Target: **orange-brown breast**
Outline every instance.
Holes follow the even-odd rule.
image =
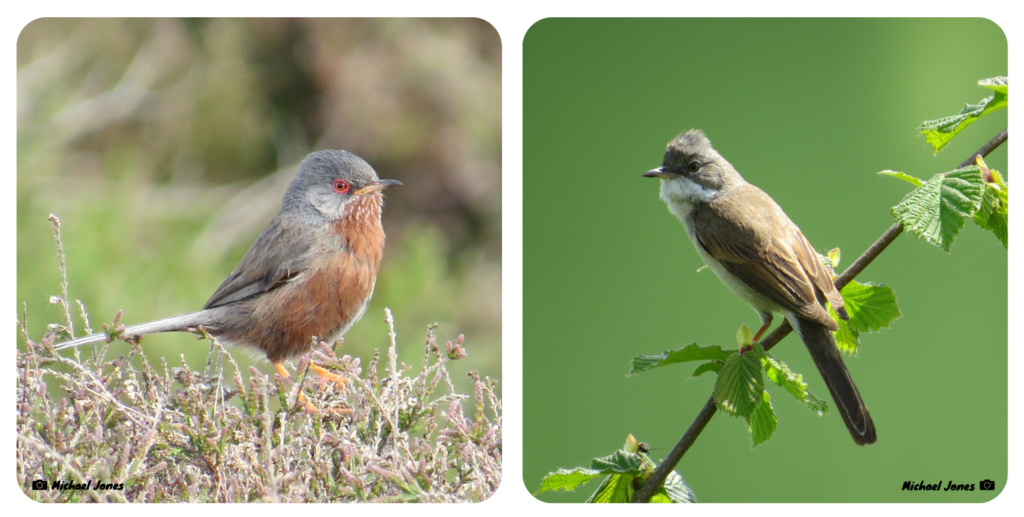
[[[385,237],[381,221],[381,215],[383,200],[381,192],[376,192],[366,195],[360,196],[352,200],[343,217],[333,224],[336,234],[343,238],[350,253],[359,260],[375,264],[374,275],[382,256],[384,245]]]
[[[262,296],[259,304],[250,305],[252,321],[258,322],[241,340],[255,345],[264,350],[268,358],[274,363],[310,351],[313,336],[325,341],[336,339],[361,316],[373,291],[383,251],[385,237],[380,220],[382,197],[379,192],[353,199],[346,215],[329,227],[336,235],[337,239],[326,239],[314,248],[310,268],[292,281]]]

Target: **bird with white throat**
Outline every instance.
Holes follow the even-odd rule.
[[[681,221],[698,254],[730,290],[758,313],[762,324],[753,341],[758,341],[770,325],[774,314],[782,314],[804,342],[825,382],[854,441],[859,445],[876,443],[877,437],[873,421],[843,360],[832,333],[840,328],[826,310],[826,301],[842,319],[849,320],[842,298],[816,252],[798,228],[772,198],[757,187],[746,182],[733,166],[718,153],[701,130],[692,129],[678,135],[668,144],[662,166],[642,174],[661,180],[660,197]]]

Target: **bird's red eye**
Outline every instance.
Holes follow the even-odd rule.
[[[338,180],[334,180],[333,185],[334,190],[336,193],[343,194],[349,192],[350,188],[349,183],[343,180],[339,179]]]

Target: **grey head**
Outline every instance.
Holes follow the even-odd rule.
[[[349,204],[360,197],[380,191],[388,187],[402,184],[395,180],[380,180],[371,166],[361,158],[347,151],[333,150],[324,150],[311,153],[303,160],[298,173],[291,183],[284,197],[282,212],[305,212],[332,220],[340,218]]]
[[[722,192],[743,183],[742,179],[729,162],[722,157],[712,146],[710,141],[700,129],[691,129],[678,135],[668,144],[661,167],[645,172],[644,177],[655,177],[663,180],[663,185],[669,187],[667,192],[663,187],[664,194],[675,194],[692,201],[709,201]]]

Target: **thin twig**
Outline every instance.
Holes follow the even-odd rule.
[[[902,233],[904,228],[902,223],[895,223],[891,227],[839,276],[835,280],[835,284],[837,289],[841,290],[872,262],[882,251]]]
[[[70,312],[67,275],[64,250],[63,249],[61,235],[61,224],[59,219],[55,214],[50,214],[48,218],[53,224],[59,261],[59,269],[61,277],[61,297],[60,302],[63,307],[68,331],[71,337],[74,337],[73,321]]]
[[[89,335],[93,333],[91,327],[88,314],[84,305],[81,301],[76,299],[76,302],[79,308],[80,316],[83,320],[84,324],[84,334]]]
[[[673,448],[644,485],[635,494],[631,502],[638,503],[646,503],[663,484],[669,473],[674,469],[716,412],[716,407],[713,394],[679,441]],[[882,251],[902,233],[904,226],[900,223],[895,223],[835,280],[835,285],[840,290],[873,261]],[[787,320],[759,342],[767,352],[792,331],[791,326]],[[1005,128],[1001,133],[984,145],[959,167],[960,168],[973,164],[977,155],[985,156],[1007,140],[1007,132]]]
[[[977,155],[985,157],[993,150],[1003,143],[1007,141],[1008,137],[1008,128],[1002,131],[991,140],[980,148],[959,166],[959,168],[967,167],[967,166],[975,164],[975,160]]]

